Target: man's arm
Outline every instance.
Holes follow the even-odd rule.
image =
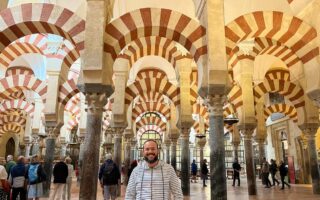
[[[181,183],[174,170],[170,165],[169,171],[170,169],[170,184],[169,188],[171,189],[171,192],[174,198],[172,199],[177,200],[183,200],[182,190],[181,187]]]
[[[137,166],[132,172],[130,177],[126,191],[125,200],[134,200],[136,199],[136,195],[135,180],[137,172]]]

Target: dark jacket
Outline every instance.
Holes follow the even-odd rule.
[[[282,164],[281,164],[279,168],[280,176],[285,177],[283,176],[287,176],[288,172],[288,168],[286,167],[284,163]]]
[[[269,169],[271,173],[272,174],[276,174],[276,173],[278,169],[277,164],[273,162],[273,164],[272,162]]]
[[[17,188],[24,187],[25,178],[26,170],[27,170],[26,166],[22,163],[18,163],[18,164],[12,167],[11,170],[9,180],[12,185],[13,188]]]
[[[203,175],[207,175],[208,174],[208,170],[207,165],[206,163],[203,163],[201,167],[201,172]]]
[[[197,168],[197,164],[193,162],[191,165],[191,171],[194,173],[196,173],[198,169]]]
[[[37,174],[38,178],[36,182],[32,183],[28,182],[28,184],[32,185],[33,184],[40,183],[47,180],[45,179],[47,178],[42,166],[41,165],[40,163],[31,163],[31,164],[27,166],[25,178],[28,179],[29,179],[29,169],[30,165],[39,165],[37,170]]]
[[[120,172],[118,166],[111,160],[106,160],[104,164],[101,165],[99,172],[99,179],[103,184],[104,185],[114,185],[118,184],[118,180],[120,179]],[[110,167],[112,168],[107,178],[106,176],[106,169]]]
[[[232,166],[234,170],[234,173],[240,174],[239,173],[241,169],[241,167],[239,163],[238,162],[234,162]]]
[[[66,183],[66,180],[68,176],[68,168],[67,164],[63,163],[65,162],[59,161],[61,162],[56,163],[53,170],[54,182],[55,183]]]

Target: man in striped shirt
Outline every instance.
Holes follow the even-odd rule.
[[[179,200],[183,200],[183,198],[180,181],[177,176],[172,166],[163,162],[163,161],[158,160],[159,151],[157,143],[155,140],[147,140],[144,144],[143,153],[144,157],[144,161],[139,163],[139,165],[134,169],[132,173],[127,187],[125,199],[128,200],[166,200],[170,199]]]

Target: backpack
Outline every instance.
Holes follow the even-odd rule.
[[[110,163],[105,163],[104,169],[103,172],[103,180],[104,182],[112,177],[111,176],[111,175],[114,168],[114,163],[112,162]]]
[[[37,165],[30,165],[28,171],[28,175],[29,183],[36,183],[38,179],[38,170],[39,164],[35,164]]]

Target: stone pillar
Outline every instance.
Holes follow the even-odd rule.
[[[316,134],[319,127],[318,124],[306,124],[308,125],[304,125],[303,129],[302,129],[308,142],[308,146],[309,158],[310,168],[311,176],[312,180],[313,194],[317,194],[320,195],[320,173],[318,164],[317,159],[317,153],[315,139]]]
[[[114,134],[114,153],[113,160],[116,164],[118,166],[120,173],[121,171],[121,162],[122,144],[122,136],[124,129],[125,128],[121,128],[117,127],[118,128],[113,128]],[[121,184],[119,183],[117,192],[117,196],[121,196]]]
[[[248,124],[238,125],[239,128],[242,132],[244,140],[245,155],[246,163],[247,182],[248,186],[248,194],[251,195],[256,195],[257,191],[256,184],[256,178],[254,165],[253,146],[253,137],[252,137],[255,126],[255,125]]]
[[[187,126],[185,127],[181,127],[180,141],[181,155],[180,153],[181,161],[181,171],[180,173],[181,183],[183,195],[187,196],[190,195],[190,158],[189,139],[189,131],[191,126]]]
[[[302,160],[303,158],[304,179],[306,184],[311,184],[312,180],[311,181],[310,167],[309,159],[308,146],[308,141],[306,137],[305,138],[305,134],[302,134],[302,149],[303,147],[302,151],[303,155]]]
[[[237,159],[238,161],[238,151],[240,143],[240,141],[234,141],[232,142],[233,148],[233,156],[234,160]]]
[[[227,200],[226,172],[225,167],[225,155],[224,136],[224,132],[223,109],[223,105],[225,100],[225,96],[221,95],[210,95],[207,102],[208,103],[209,119],[210,130],[209,134],[210,154],[210,169],[211,191],[211,199]]]
[[[206,137],[202,137],[204,138],[199,138],[197,139],[197,143],[199,147],[200,153],[200,162],[201,164],[204,158],[204,151],[203,153],[205,145],[207,141]]]
[[[31,154],[34,155],[39,154],[39,142],[40,136],[39,138],[38,134],[32,134],[32,150]]]
[[[65,137],[60,137],[60,146],[61,144],[60,151],[60,157],[62,158],[66,157],[67,144],[66,141]]]
[[[125,175],[124,184],[127,185],[128,183],[128,172],[130,165],[130,161],[131,145],[131,140],[133,137],[134,136],[131,130],[126,129],[124,135],[125,144],[124,145],[124,155],[125,171]]]
[[[176,169],[176,154],[177,140],[179,136],[178,134],[173,134],[169,135],[169,137],[171,141],[171,164],[175,171]]]
[[[165,153],[166,157],[165,158],[165,162],[168,164],[170,164],[170,145],[171,143],[169,139],[168,139],[164,141],[165,145],[166,148],[164,149],[166,150]]]
[[[30,137],[29,136],[25,136],[24,138],[25,148],[25,156],[26,158],[30,157],[31,144]]]
[[[86,100],[88,105],[87,110],[87,124],[84,144],[83,147],[83,159],[82,166],[81,175],[80,190],[79,199],[84,200],[95,200],[97,193],[97,179],[96,179],[99,168],[99,155],[101,135],[102,128],[101,125],[103,108],[107,101],[106,95],[102,93],[86,93]]]
[[[44,161],[44,170],[47,176],[47,178],[45,182],[43,184],[43,188],[44,196],[49,198],[51,180],[53,168],[53,162],[54,158],[55,148],[56,137],[58,136],[60,129],[60,127],[56,127],[56,123],[54,122],[46,122],[46,131],[47,135],[46,142],[46,149]]]
[[[78,169],[79,167],[78,171],[79,169],[78,183],[81,183],[82,177],[83,162],[84,148],[84,142],[85,136],[80,133],[80,137],[78,137],[78,138],[80,145],[79,154]]]
[[[137,140],[134,138],[132,138],[131,141],[131,149],[130,158],[130,162],[136,159],[135,155],[136,153],[136,146]]]
[[[265,139],[256,139],[254,140],[258,143],[259,157],[259,164],[262,165],[263,159],[265,156],[266,158],[265,151]]]

